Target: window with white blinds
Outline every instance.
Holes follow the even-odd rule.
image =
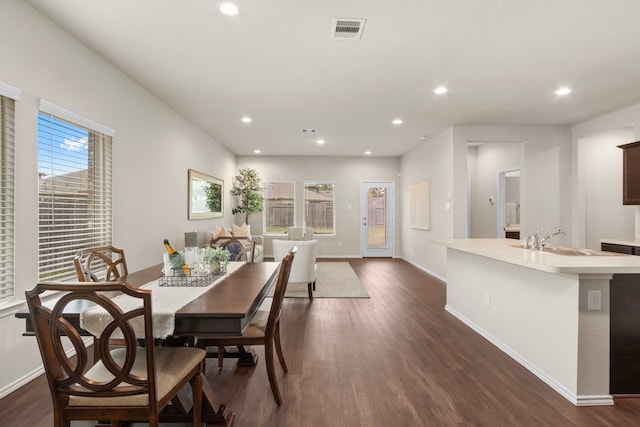
[[[285,234],[289,227],[295,226],[295,181],[279,181],[274,180],[265,182],[264,193],[264,198],[263,221],[264,226],[263,233],[266,235],[273,234],[278,235]]]
[[[9,97],[0,95],[0,301],[14,296],[14,136],[15,100]]]
[[[72,259],[78,251],[112,244],[112,197],[111,193],[112,141],[111,136],[82,124],[94,124],[90,121],[46,102],[41,102],[38,120],[39,225],[39,279],[56,281],[77,280]]]

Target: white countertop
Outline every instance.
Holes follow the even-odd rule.
[[[640,256],[625,255],[611,252],[590,251],[593,255],[560,255],[549,252],[526,249],[522,248],[522,241],[513,239],[435,239],[433,242],[461,251],[546,272],[555,273],[590,274],[623,273],[640,273]]]
[[[601,240],[600,238],[600,243],[605,243],[622,245],[629,246],[640,247],[640,240],[636,239],[620,238],[602,238]]]

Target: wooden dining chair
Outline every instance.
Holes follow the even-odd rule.
[[[122,276],[126,276],[128,272],[124,251],[123,249],[119,249],[112,246],[102,246],[77,252],[74,258],[74,264],[78,280],[82,282],[88,282],[109,281],[118,279]]]
[[[288,372],[282,349],[280,337],[280,317],[282,304],[288,281],[292,263],[297,250],[294,246],[281,261],[270,310],[258,310],[242,336],[209,336],[197,339],[197,346],[204,349],[210,346],[218,346],[218,368],[222,369],[224,357],[224,346],[264,345],[265,349],[265,360],[268,377],[272,393],[277,404],[282,405],[282,398],[275,373],[274,354],[274,345],[281,366],[284,372]]]
[[[152,427],[158,426],[160,411],[172,402],[174,410],[181,410],[186,414],[193,410],[193,426],[201,426],[203,376],[206,354],[202,349],[191,347],[138,347],[136,338],[142,336],[147,343],[154,343],[151,316],[151,291],[136,289],[125,283],[100,282],[80,285],[76,283],[40,283],[26,294],[30,315],[40,351],[53,402],[55,427],[69,427],[71,420],[107,420],[115,427],[122,421],[145,421]],[[91,359],[79,326],[73,324],[62,316],[66,307],[81,302],[88,302],[102,307],[109,316],[96,344],[101,346],[102,359],[95,363]],[[125,311],[103,293],[116,290],[122,295],[141,300],[132,310]],[[50,307],[42,305],[40,295],[47,291],[54,291],[61,297]],[[192,387],[192,405],[179,399],[179,393],[188,382]],[[111,348],[109,344],[113,335],[119,335],[126,343],[124,347]],[[75,350],[75,357],[69,356],[66,351],[69,347]]]
[[[248,248],[239,238],[233,238],[224,242],[221,246],[222,248],[226,249],[231,253],[231,257],[230,261],[248,261],[253,262],[253,256],[255,248],[255,241],[248,239],[245,240],[249,246]]]

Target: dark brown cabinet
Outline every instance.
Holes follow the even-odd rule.
[[[518,231],[505,231],[505,236],[506,238],[515,239],[519,239],[520,237],[520,232]]]
[[[640,274],[614,274],[610,284],[610,394],[640,394]],[[605,251],[636,255],[640,255],[640,247],[628,245],[601,243],[601,249]]]
[[[623,205],[640,205],[640,141],[639,141],[619,146],[623,151]]]

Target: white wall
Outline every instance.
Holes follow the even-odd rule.
[[[620,129],[629,128],[633,130],[625,134],[632,139],[624,142],[631,142],[640,139],[640,103],[632,106],[603,115],[575,125],[571,127],[572,141],[572,206],[574,214],[573,233],[577,238],[571,242],[574,246],[589,246],[587,236],[596,233],[614,233],[624,232],[620,230],[602,230],[596,231],[588,223],[587,212],[594,208],[588,202],[587,194],[588,188],[584,175],[590,172],[580,164],[584,157],[583,150],[590,148],[589,141],[602,139],[602,135],[615,135]],[[630,209],[634,212],[635,221],[635,232],[627,236],[613,235],[602,235],[597,238],[620,238],[625,237],[631,239],[635,237],[640,239],[640,206],[630,207],[624,207],[614,206],[615,211],[625,216]],[[622,186],[621,179],[619,184],[615,184],[610,190],[615,194],[620,194]],[[611,165],[616,171],[620,167]],[[622,138],[619,133],[614,139]],[[591,233],[587,230],[591,227]]]
[[[471,191],[470,204],[470,223],[471,227],[470,234],[471,238],[496,237],[497,227],[497,220],[498,172],[510,168],[520,168],[520,161],[522,157],[522,144],[515,142],[493,143],[489,142],[470,148],[470,158],[475,153],[473,164],[469,171]],[[494,202],[490,203],[489,198],[493,198]]]
[[[465,148],[458,148],[455,167],[456,181],[460,182],[465,179],[467,172],[466,163],[467,159],[466,146],[468,141],[516,142],[520,141],[525,145],[520,158],[521,172],[521,235],[527,235],[539,229],[557,226],[567,229],[571,221],[570,202],[570,180],[571,148],[569,128],[558,126],[455,126],[455,144]],[[466,220],[456,218],[456,228],[465,226]],[[466,200],[457,194],[456,203],[464,203],[466,211]]]
[[[409,261],[441,278],[446,278],[446,249],[430,243],[433,238],[465,238],[469,235],[467,188],[468,184],[469,160],[467,145],[469,141],[517,142],[521,141],[524,145],[521,155],[521,232],[524,236],[542,228],[556,227],[570,228],[571,219],[570,188],[571,141],[568,127],[552,126],[455,126],[424,142],[402,157],[402,191],[406,192],[409,184],[425,180],[431,180],[431,229],[427,231],[412,229],[405,225],[408,221],[407,213],[403,213],[402,240],[403,256]],[[446,203],[451,203],[451,210],[445,209]],[[416,248],[422,248],[422,253],[416,253]],[[559,244],[566,239],[557,239]]]
[[[430,184],[430,230],[413,229],[409,227],[409,212],[405,209],[402,213],[402,256],[408,261],[442,279],[446,276],[446,249],[442,246],[432,243],[432,239],[453,237],[454,211],[458,207],[454,205],[453,156],[453,128],[449,128],[416,147],[403,156],[401,166],[402,186],[401,191],[404,205],[408,199],[409,186],[428,180]]]
[[[616,146],[634,141],[635,131],[633,127],[626,127],[583,138],[579,141],[581,180],[584,189],[585,209],[584,213],[586,229],[585,236],[587,248],[600,249],[600,238],[630,238],[634,236],[634,220],[635,206],[623,206],[622,201],[622,150]]]
[[[336,182],[335,193],[336,237],[319,237],[319,256],[346,257],[357,257],[361,255],[360,244],[361,229],[360,212],[360,186],[362,181],[393,181],[396,187],[395,196],[396,217],[399,217],[401,200],[398,179],[400,168],[400,158],[352,157],[292,157],[253,156],[249,157],[238,157],[238,168],[247,167],[258,169],[262,181],[275,180],[296,180],[296,197],[301,201],[303,196],[303,180],[326,180]],[[262,214],[255,214],[249,217],[252,233],[260,234],[262,230]],[[272,256],[271,238],[265,237],[265,256]],[[301,225],[303,217],[302,205],[298,203],[296,214],[297,225]],[[399,248],[399,225],[397,221],[394,225],[395,233],[395,248]],[[342,246],[338,246],[338,242],[342,242]]]
[[[37,281],[37,220],[37,100],[41,97],[117,130],[113,144],[113,243],[125,249],[129,268],[133,271],[161,262],[163,250],[162,240],[166,237],[178,247],[183,246],[184,232],[195,229],[208,229],[230,217],[230,196],[225,192],[225,218],[216,220],[187,221],[187,169],[193,168],[230,182],[236,170],[235,156],[138,85],[37,13],[22,1],[3,0],[0,16],[0,80],[22,90],[21,100],[16,103],[16,149],[15,252],[16,262],[15,283],[16,299],[23,299],[25,290],[32,288]],[[41,362],[34,337],[21,337],[25,324],[9,313],[0,319],[0,397],[15,388],[24,377],[37,374]]]

